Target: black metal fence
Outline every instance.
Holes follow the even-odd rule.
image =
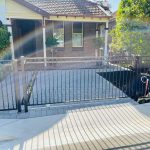
[[[105,58],[101,57],[97,58],[93,57],[82,58],[82,57],[77,58],[71,57],[73,58],[51,58],[47,59],[47,67],[41,67],[44,65],[34,59],[27,59],[26,66],[26,72],[27,78],[31,78],[32,74],[34,74],[34,78],[31,83],[33,85],[31,89],[31,93],[28,105],[54,104],[57,103],[66,103],[84,101],[92,101],[106,99],[112,99],[130,97],[136,100],[140,98],[148,95],[149,84],[147,84],[147,78],[149,82],[149,72],[148,74],[149,68],[149,60],[144,57],[143,62],[145,63],[140,62],[137,58],[131,57],[121,57],[117,58],[115,57]],[[142,66],[143,70],[139,70]],[[148,65],[146,66],[143,67],[142,65]],[[31,72],[28,70],[32,70]]]
[[[21,105],[23,105],[27,113],[28,109],[28,106],[49,104],[64,103],[69,103],[89,101],[96,101],[104,99],[111,99],[131,97],[136,101],[143,98],[149,99],[149,92],[150,86],[149,82],[150,76],[150,68],[149,57],[142,57],[142,59],[137,57],[118,57],[114,56],[109,58],[99,57],[75,57],[63,58],[59,57],[47,58],[47,67],[44,66],[45,58],[27,58],[21,57],[21,59],[12,63],[9,62],[9,73],[3,77],[0,83],[1,88],[0,95],[1,98],[0,103],[0,110],[13,109],[18,109],[18,111],[21,111]],[[4,69],[8,64],[3,64]]]

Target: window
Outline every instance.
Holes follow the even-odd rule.
[[[57,40],[58,38],[59,45],[58,43],[57,47],[64,47],[64,22],[54,22],[53,35]]]
[[[76,22],[72,24],[72,47],[83,47],[83,23]]]

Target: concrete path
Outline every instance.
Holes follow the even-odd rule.
[[[150,104],[138,105],[134,105],[130,103],[122,104],[100,106],[68,111],[66,114],[63,114],[45,117],[37,118],[24,119],[4,120],[0,119],[0,150],[37,150],[37,149],[41,150],[45,149],[46,150],[90,150],[113,149],[150,149]]]

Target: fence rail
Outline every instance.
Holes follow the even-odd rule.
[[[142,57],[142,59],[137,57],[117,57],[113,56],[108,58],[100,57],[59,57],[47,58],[47,67],[44,66],[45,59],[40,57],[36,58],[28,58],[22,57],[14,62],[9,62],[11,70],[7,76],[0,83],[1,88],[0,95],[1,99],[0,106],[0,110],[13,109],[18,109],[18,111],[21,111],[21,105],[24,105],[25,112],[29,111],[28,110],[28,106],[49,104],[64,103],[69,103],[89,101],[96,101],[104,99],[111,99],[131,97],[137,101],[140,98],[145,98],[149,99],[150,83],[149,85],[150,73],[150,63],[148,57]],[[3,63],[3,67],[7,67],[7,63]]]

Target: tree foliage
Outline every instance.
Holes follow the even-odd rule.
[[[116,24],[116,28],[111,31],[112,40],[111,49],[116,52],[117,51],[123,51],[125,50],[133,54],[138,55],[150,54],[150,41],[149,43],[150,35],[150,0],[122,0],[120,3],[119,8],[117,14]]]
[[[122,17],[135,18],[141,18],[150,17],[150,0],[121,0],[118,12],[118,15],[121,15]]]
[[[2,51],[8,47],[10,43],[9,41],[10,33],[8,32],[6,27],[2,25],[1,27],[0,25],[0,51]]]

